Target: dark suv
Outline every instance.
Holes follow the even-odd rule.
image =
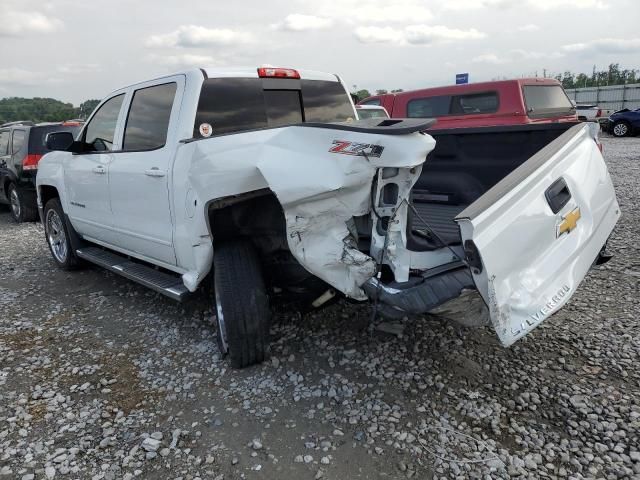
[[[45,140],[48,133],[56,131],[71,131],[74,135],[79,131],[81,123],[74,121],[36,124],[26,121],[24,122],[13,122],[0,125],[0,203],[9,204],[12,216],[17,222],[34,221],[38,219],[35,184],[38,162],[43,155],[49,152],[45,144]]]

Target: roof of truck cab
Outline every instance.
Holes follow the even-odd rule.
[[[208,78],[223,78],[227,77],[258,78],[258,66],[253,67],[239,67],[217,68],[202,68],[201,70],[206,73]],[[263,65],[259,67],[280,68],[291,68],[297,71],[300,75],[301,79],[313,80],[338,81],[338,77],[334,74],[325,72],[303,69],[298,69],[294,67]]]
[[[532,77],[530,78],[523,78],[493,81],[439,86],[400,92],[396,92],[370,96],[358,103],[364,103],[376,98],[393,97],[411,97],[419,95],[431,96],[444,95],[451,95],[467,93],[478,93],[492,91],[499,91],[506,89],[520,88],[526,85],[561,85],[558,80],[551,78],[544,78]]]
[[[192,78],[205,76],[205,78],[258,78],[258,67],[223,67],[207,68],[191,68],[172,72],[165,75],[159,76],[123,86],[109,93],[104,99],[125,91],[130,88],[134,88],[160,80],[178,75],[184,75]],[[340,78],[335,74],[312,70],[302,69],[295,69],[300,75],[301,79],[306,80],[340,81]],[[263,67],[278,68],[291,68],[289,67],[275,67],[263,65]]]

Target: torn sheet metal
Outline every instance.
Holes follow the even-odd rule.
[[[293,128],[283,129],[266,147],[275,149],[283,145],[278,155],[264,155],[257,165],[270,189],[275,193],[284,210],[290,251],[305,268],[351,298],[363,300],[367,298],[361,286],[376,273],[376,263],[374,258],[358,250],[355,237],[348,227],[353,217],[370,213],[372,202],[372,185],[380,167],[396,167],[404,183],[399,190],[406,196],[419,175],[421,165],[436,143],[430,136],[417,133],[389,136],[347,131],[337,131],[326,128]],[[404,258],[402,235],[398,232],[393,238],[391,259]],[[406,206],[396,213],[396,218],[406,217]],[[397,205],[384,205],[385,208],[396,208],[403,199],[398,196]]]

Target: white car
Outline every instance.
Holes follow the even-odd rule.
[[[584,121],[597,121],[602,118],[606,118],[606,115],[603,116],[603,110],[596,105],[590,104],[576,104],[576,113],[579,120]]]
[[[380,118],[389,118],[389,114],[384,107],[375,105],[356,105],[356,111],[359,119]]]
[[[180,301],[201,286],[208,275],[213,275],[219,346],[237,368],[261,362],[268,353],[270,302],[281,293],[307,293],[313,306],[320,306],[337,293],[359,300],[372,300],[382,314],[393,315],[434,312],[467,324],[491,324],[505,347],[525,335],[566,303],[593,264],[606,260],[603,249],[620,213],[609,174],[595,140],[597,132],[593,125],[564,123],[423,133],[433,122],[425,119],[358,119],[351,99],[340,77],[326,73],[270,67],[253,69],[193,69],[118,89],[100,103],[75,140],[66,132],[48,134],[47,145],[55,151],[41,159],[37,179],[38,205],[53,259],[63,270],[77,267],[82,260],[92,262]]]

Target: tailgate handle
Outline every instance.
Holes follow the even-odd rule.
[[[545,195],[547,201],[551,209],[554,214],[558,213],[568,202],[571,198],[571,193],[564,179],[562,177],[557,180],[546,190]]]

